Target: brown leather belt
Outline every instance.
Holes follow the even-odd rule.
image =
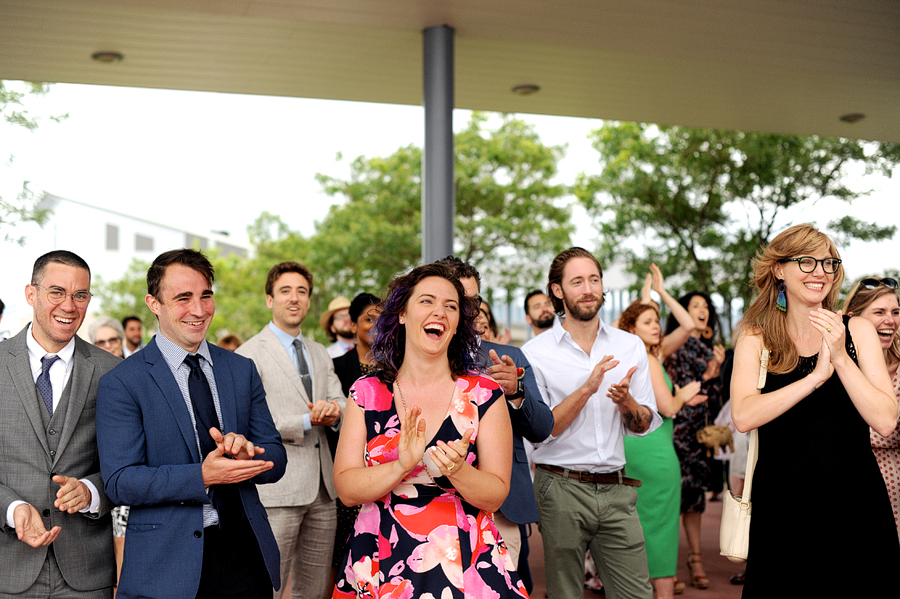
[[[556,474],[579,480],[580,482],[610,484],[621,484],[634,487],[641,487],[642,483],[640,480],[626,477],[624,475],[624,469],[613,473],[595,473],[580,471],[569,470],[555,466],[543,464],[536,464],[536,466]]]

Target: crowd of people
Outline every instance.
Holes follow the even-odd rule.
[[[785,572],[842,572],[861,593],[888,591],[900,552],[900,294],[894,277],[868,277],[856,282],[838,309],[844,273],[838,250],[829,238],[808,224],[786,229],[758,253],[752,282],[758,291],[726,353],[711,296],[699,290],[672,298],[659,268],[651,264],[642,295],[611,324],[599,317],[605,298],[602,265],[581,247],[562,251],[549,265],[546,289],[528,292],[523,307],[534,337],[518,349],[496,324],[475,267],[453,256],[398,274],[387,289],[334,298],[317,323],[333,343],[328,348],[303,333],[316,278],[301,262],[273,264],[261,293],[272,320],[247,341],[225,334],[215,346],[206,339],[215,310],[213,266],[201,252],[184,248],[161,253],[148,269],[146,303],[157,319],[158,333],[146,342],[140,317],[95,319],[87,343],[77,336],[91,300],[89,266],[73,252],[58,250],[37,258],[25,295],[35,317],[18,335],[0,343],[0,499],[6,535],[0,536],[0,597],[88,597],[383,598],[528,597],[533,587],[528,566],[530,527],[541,529],[548,597],[582,597],[587,564],[610,597],[669,598],[691,587],[709,588],[700,541],[705,505],[727,476],[708,439],[712,423],[724,423],[734,434],[729,487],[740,495],[746,456],[746,431],[758,430],[749,559],[738,577],[744,596],[817,596],[832,590],[833,577],[793,576]],[[688,548],[686,581],[676,577],[681,529]]]

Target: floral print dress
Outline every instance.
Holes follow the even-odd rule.
[[[528,597],[490,515],[467,503],[451,486],[450,480],[442,476],[426,452],[423,461],[386,496],[362,506],[337,577],[333,598],[431,599]],[[364,412],[367,433],[366,464],[372,466],[397,460],[400,423],[393,397],[393,386],[371,375],[359,379],[350,391],[350,397]],[[489,377],[473,375],[459,378],[446,418],[428,446],[433,447],[438,439],[448,443],[458,439],[470,428],[475,428],[466,461],[477,467],[476,439],[478,434],[479,420],[502,394],[499,385]]]
[[[900,536],[900,421],[897,428],[887,437],[883,437],[870,428],[870,441],[889,494],[891,499],[894,517]],[[900,367],[899,365],[892,375],[892,382],[895,395],[900,399]]]
[[[682,482],[681,513],[703,513],[706,507],[705,492],[711,486],[711,471],[706,456],[707,448],[696,439],[697,432],[712,422],[708,403],[718,402],[721,394],[721,380],[718,376],[702,383],[708,363],[714,358],[713,350],[696,338],[690,336],[681,348],[665,360],[665,367],[671,380],[677,387],[682,387],[694,381],[702,381],[701,393],[709,396],[708,401],[695,406],[685,405],[674,418],[673,442],[681,466]]]

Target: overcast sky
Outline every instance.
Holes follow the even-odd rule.
[[[32,189],[121,211],[166,224],[200,230],[227,230],[237,241],[246,242],[246,227],[264,210],[278,214],[293,228],[308,236],[334,200],[324,195],[314,177],[317,172],[346,178],[351,160],[358,156],[389,155],[402,145],[423,143],[424,120],[422,107],[193,92],[56,84],[45,98],[29,101],[30,112],[41,117],[41,127],[34,133],[0,123],[0,194],[7,200],[14,198],[24,180],[32,181]],[[579,172],[598,173],[597,153],[590,147],[586,134],[602,124],[599,120],[519,115],[534,124],[544,144],[566,144],[568,153],[560,166],[560,182],[572,183]],[[857,178],[861,189],[876,188],[876,193],[853,204],[852,214],[886,223],[900,223],[896,200],[900,191],[897,179]],[[849,277],[900,266],[900,235],[897,241],[880,244],[859,244],[842,249]],[[794,222],[812,221],[821,225],[847,211],[847,205],[826,201],[790,215]],[[8,305],[11,292],[19,295],[26,280],[13,284],[6,275],[0,283],[0,296]],[[593,237],[583,221],[575,242],[591,247]],[[456,110],[453,124],[457,130],[468,122],[469,111]],[[46,116],[67,113],[71,116],[59,124]],[[0,242],[0,252],[10,255],[9,247]]]

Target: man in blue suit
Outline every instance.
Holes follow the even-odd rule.
[[[159,333],[143,350],[100,379],[97,406],[97,436],[104,487],[112,502],[131,506],[125,541],[124,558],[117,595],[118,599],[145,598],[175,599],[224,597],[269,599],[280,586],[278,549],[255,485],[277,482],[285,472],[286,453],[267,406],[263,386],[252,361],[207,343],[205,336],[215,312],[212,266],[202,253],[182,248],[160,254],[148,270],[146,304],[159,318]]]
[[[494,516],[494,521],[510,553],[514,564],[519,564],[520,576],[526,564],[519,560],[520,550],[527,557],[527,539],[521,536],[519,527],[539,521],[538,512],[523,439],[536,443],[542,442],[551,434],[554,424],[553,413],[542,400],[531,366],[520,349],[513,346],[482,341],[480,345],[484,365],[487,373],[503,387],[512,424],[514,452],[509,494],[499,510]],[[438,261],[453,266],[468,298],[478,298],[480,291],[480,274],[473,266],[453,255]]]

